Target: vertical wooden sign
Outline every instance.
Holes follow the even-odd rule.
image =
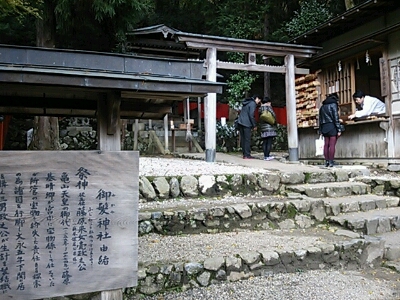
[[[18,152],[2,151],[0,155],[0,299],[37,299],[130,287],[135,286],[137,282],[138,239],[137,235],[139,152],[58,151],[22,151]]]
[[[389,84],[388,73],[388,67],[387,60],[382,57],[380,59],[379,57],[380,73],[381,84],[380,82],[381,88],[381,95],[382,97],[386,97],[389,93],[389,89],[388,82]]]

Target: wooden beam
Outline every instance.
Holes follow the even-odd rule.
[[[199,145],[198,141],[194,138],[192,140],[193,145],[199,153],[204,153],[204,151],[200,145]]]
[[[217,48],[218,51],[250,53],[251,52],[264,55],[271,56],[281,57],[289,54],[297,57],[310,58],[316,52],[311,50],[298,50],[294,48],[289,48],[285,49],[282,47],[280,48],[275,46],[275,50],[271,48],[267,47],[258,46],[244,43],[240,44],[231,44],[227,43],[223,44],[218,44],[203,42],[195,42],[189,41],[191,42],[186,42],[189,47],[197,48],[200,49]]]
[[[74,109],[69,109],[53,108],[49,109],[43,108],[38,108],[16,107],[8,107],[0,106],[0,113],[5,115],[20,114],[32,115],[43,116],[66,116],[89,117],[96,117],[96,110]]]
[[[177,93],[171,92],[159,92],[161,91],[153,92],[149,92],[129,91],[122,91],[121,94],[121,98],[129,98],[133,101],[139,100],[142,99],[155,99],[166,100],[175,101],[182,100],[190,96],[190,97],[194,97],[192,93],[188,94]],[[202,93],[198,95],[196,96],[203,96],[204,94]]]
[[[172,103],[150,103],[142,102],[130,103],[122,102],[121,107],[121,111],[138,111],[148,113],[160,113],[164,114],[168,113],[172,113]]]
[[[149,133],[150,137],[154,143],[157,149],[160,153],[164,155],[165,154],[165,150],[161,142],[156,134],[154,130],[150,130]]]
[[[285,73],[287,69],[283,66],[272,66],[253,64],[247,64],[237,63],[225,62],[217,61],[217,69],[239,70],[252,71],[264,72],[275,73]]]
[[[134,119],[141,119],[146,120],[150,119],[157,120],[161,120],[163,119],[165,114],[159,113],[146,113],[138,111],[134,112],[128,111],[124,112],[121,112],[121,118]]]
[[[217,61],[217,69],[239,70],[251,71],[258,72],[277,73],[281,73],[282,74],[286,73],[286,67],[284,66],[272,66],[270,65],[252,64],[234,63]],[[299,75],[305,75],[310,73],[309,69],[299,68],[295,68],[295,73]]]

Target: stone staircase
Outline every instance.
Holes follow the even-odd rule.
[[[152,294],[175,288],[182,289],[206,286],[223,281],[234,281],[281,272],[321,269],[358,269],[380,267],[383,263],[394,269],[400,269],[400,239],[396,232],[400,225],[400,179],[373,177],[363,170],[356,169],[346,170],[338,168],[322,169],[317,172],[268,172],[257,174],[231,174],[167,177],[141,177],[139,187],[141,196],[139,218],[139,262],[138,285],[133,292],[140,294]]]

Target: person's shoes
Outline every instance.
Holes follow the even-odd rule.
[[[329,160],[329,167],[333,167],[334,165],[334,161],[333,160]]]
[[[243,159],[255,159],[255,157],[251,156],[243,156]]]
[[[328,167],[329,165],[329,161],[327,159],[325,162],[325,167]]]
[[[267,156],[269,157],[265,157],[264,160],[267,161],[273,160],[275,158],[272,156]]]

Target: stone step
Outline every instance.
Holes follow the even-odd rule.
[[[160,202],[145,202],[139,204],[139,235],[145,235],[153,232],[171,235],[199,233],[206,233],[227,232],[238,229],[255,230],[273,228],[287,229],[304,228],[309,228],[327,220],[327,217],[339,216],[345,213],[372,210],[399,206],[399,198],[394,196],[381,196],[373,194],[332,198],[313,198],[298,194],[286,197],[278,196],[252,197],[238,197],[232,196],[220,198],[190,199],[179,199]],[[336,220],[331,220],[336,223]]]
[[[355,182],[356,176],[362,176],[365,172],[361,169],[314,169],[305,171],[301,170],[296,171],[296,167],[293,167],[293,171],[266,170],[265,167],[266,162],[255,159],[250,161],[259,167],[246,168],[232,165],[224,167],[229,168],[229,172],[213,173],[214,174],[204,172],[199,174],[185,175],[177,175],[173,170],[166,169],[161,172],[165,175],[159,176],[140,176],[139,183],[140,201],[162,201],[180,197],[189,198],[232,195],[238,195],[242,196],[258,194],[259,195],[266,195],[288,193],[297,193],[304,194],[309,196],[322,197],[326,195],[339,196],[343,194],[363,194],[371,190],[370,187],[374,182],[369,184],[362,182]],[[380,190],[381,194],[386,191],[384,189]],[[187,164],[187,168],[191,168],[191,164]]]
[[[385,260],[394,262],[399,264],[400,266],[400,235],[398,231],[393,231],[389,232],[379,233],[371,236],[379,238],[385,242],[384,247],[385,251],[384,252],[384,258]]]
[[[139,237],[139,256],[138,285],[135,293],[144,294],[152,294],[170,289],[186,289],[196,287],[205,287],[209,285],[226,281],[234,281],[284,272],[298,272],[317,269],[325,270],[336,269],[344,269],[351,270],[381,265],[384,249],[384,243],[378,238],[367,236],[363,238],[354,232],[341,230],[335,232],[327,230],[327,226],[300,230],[281,230],[241,231],[225,233],[170,236],[165,236],[154,234]]]
[[[345,213],[335,216],[328,217],[328,220],[331,222],[337,223],[345,227],[354,231],[361,232],[368,235],[379,233],[391,232],[400,228],[400,207],[388,207],[390,208],[379,209],[361,212]]]
[[[400,198],[396,196],[386,196],[371,194],[363,194],[365,195],[353,196],[348,196],[333,198],[324,198],[323,200],[327,209],[327,215],[338,215],[341,213],[346,213],[364,211],[368,211],[378,209],[382,209],[391,207],[395,207],[399,206],[400,202]]]
[[[342,182],[329,182],[308,184],[286,185],[286,191],[290,193],[290,192],[302,194],[315,198],[334,197],[338,197],[354,195],[360,195],[369,193],[371,190],[370,186],[366,183],[353,181],[346,181]]]

